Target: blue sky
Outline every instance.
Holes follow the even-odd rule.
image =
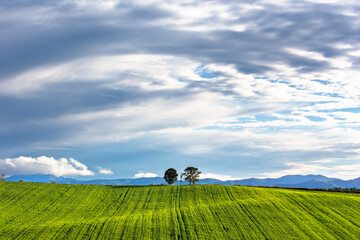
[[[162,176],[166,168],[173,167],[180,171],[189,166],[196,166],[203,172],[202,177],[212,177],[225,180],[253,177],[277,177],[289,174],[317,174],[348,179],[360,177],[360,3],[356,1],[314,0],[302,1],[166,1],[119,1],[115,0],[21,1],[0,1],[0,171],[8,175],[41,173],[80,178],[124,178],[147,176]]]

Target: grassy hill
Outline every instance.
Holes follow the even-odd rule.
[[[360,239],[360,194],[335,193],[250,187],[209,185],[205,186],[145,186],[131,187],[74,185],[6,182],[0,182],[0,239]]]

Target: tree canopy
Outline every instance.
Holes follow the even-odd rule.
[[[170,185],[174,184],[177,180],[178,174],[176,170],[177,169],[171,168],[169,168],[169,169],[165,171],[164,178],[166,182]]]
[[[187,181],[191,184],[189,185],[194,185],[195,183],[199,181],[199,177],[201,173],[202,172],[197,169],[199,168],[191,167],[187,167],[182,175],[183,176],[184,176],[185,181]]]

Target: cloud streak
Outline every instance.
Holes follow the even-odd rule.
[[[345,5],[338,1],[282,1],[280,5],[270,1],[254,1],[250,4],[236,1],[167,1],[62,1],[50,2],[40,1],[0,2],[0,25],[3,33],[0,37],[0,105],[0,157],[5,159],[9,156],[32,155],[82,156],[87,151],[98,155],[97,150],[115,145],[120,149],[107,158],[109,168],[130,168],[120,174],[137,171],[144,164],[153,165],[144,160],[143,152],[149,152],[148,157],[158,164],[148,171],[159,173],[155,169],[168,163],[166,159],[177,159],[185,164],[191,159],[209,172],[223,176],[237,176],[248,173],[258,177],[265,173],[286,171],[289,163],[304,164],[334,156],[345,162],[351,159],[359,159],[358,149],[360,120],[359,48],[360,44],[359,3],[351,0]],[[130,153],[120,146],[127,144],[137,149]],[[224,169],[217,173],[217,165],[224,162]],[[167,153],[167,157],[155,160],[159,153]],[[88,162],[94,166],[99,165],[94,158]],[[103,169],[103,173],[110,173],[111,169]],[[245,164],[250,171],[242,170]]]

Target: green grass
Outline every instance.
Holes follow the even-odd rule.
[[[337,193],[235,186],[153,186],[131,187],[48,184],[32,183],[0,182],[0,239],[360,239],[360,194]]]

